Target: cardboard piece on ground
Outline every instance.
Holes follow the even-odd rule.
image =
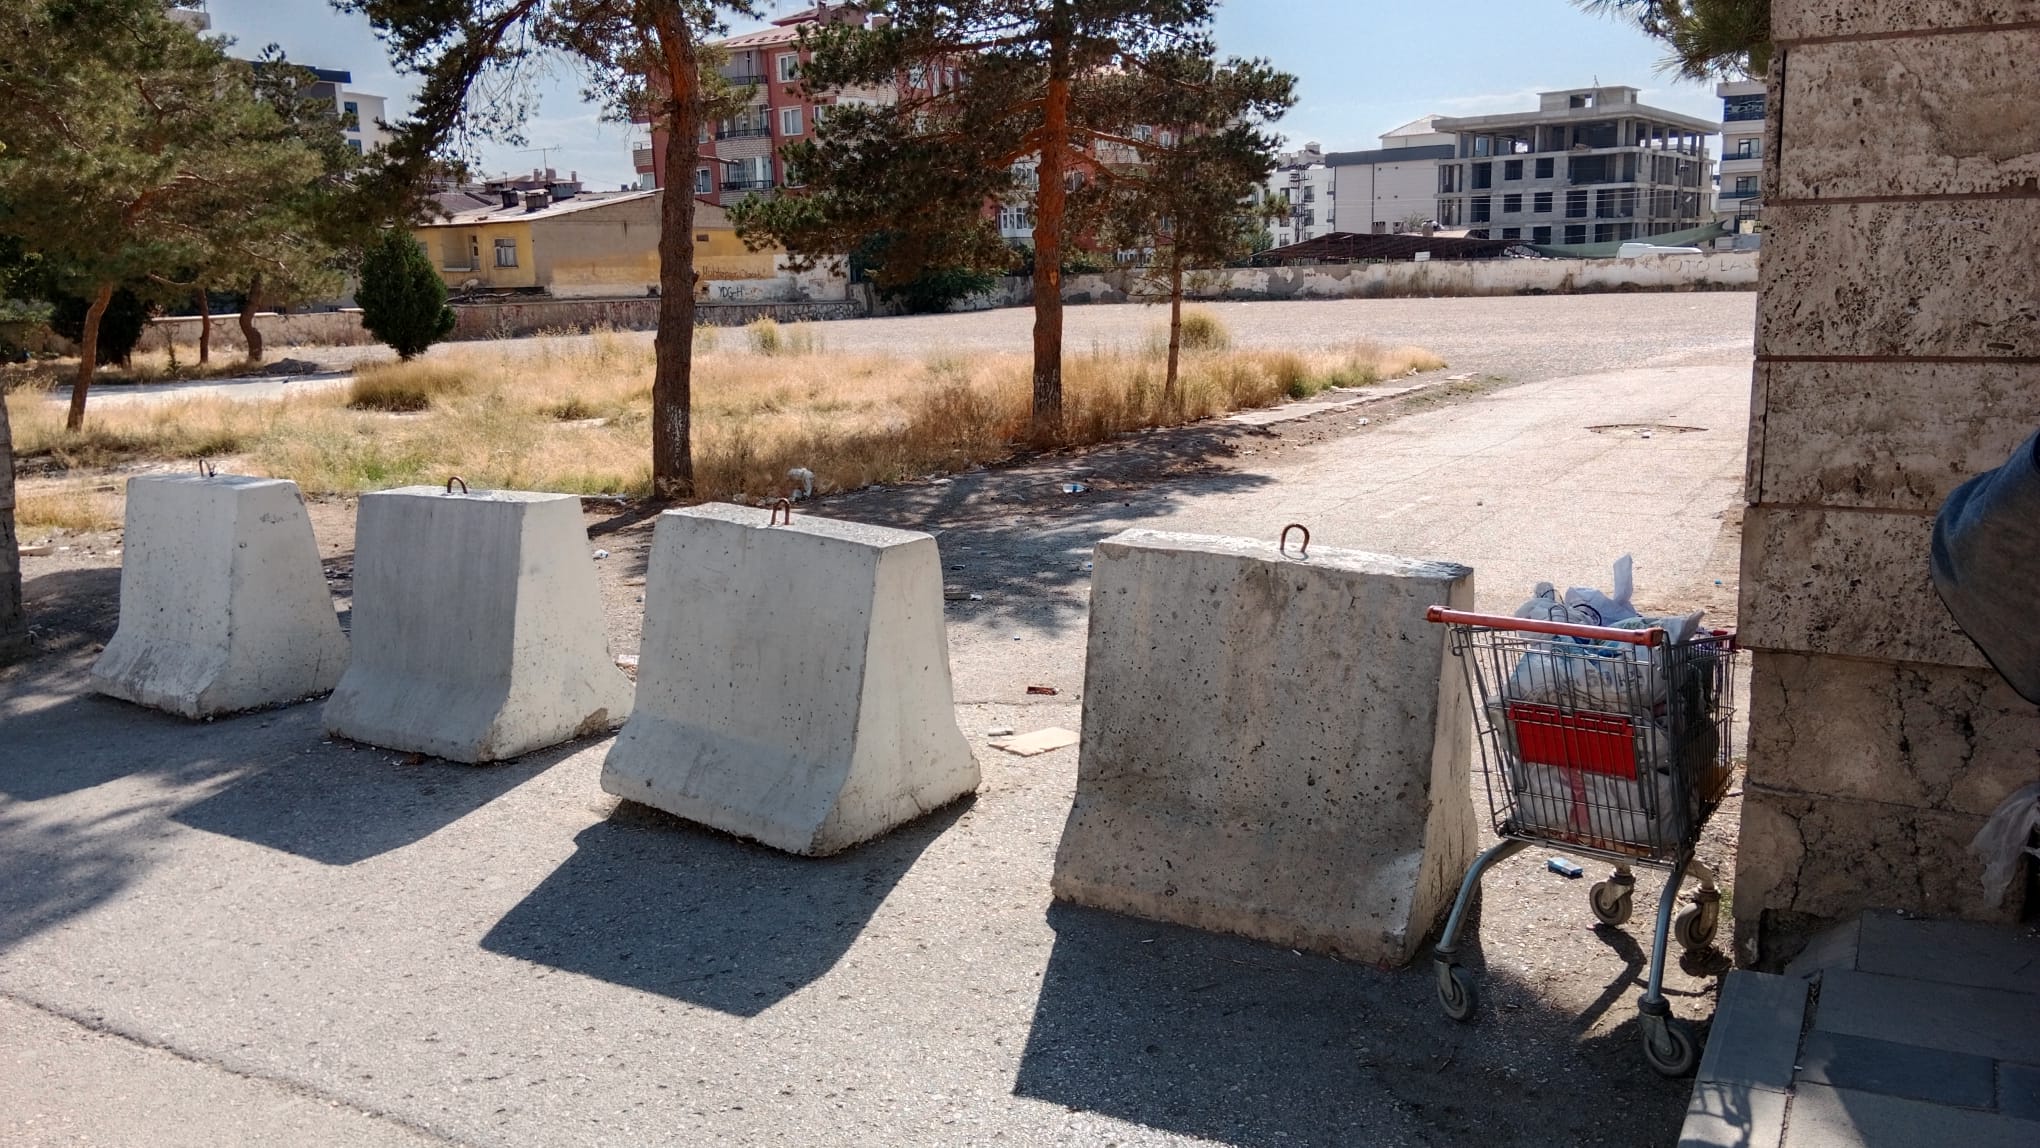
[[[1077,744],[1079,740],[1078,732],[1059,727],[1047,727],[997,744],[997,748],[1021,756],[1035,756],[1043,753]]]

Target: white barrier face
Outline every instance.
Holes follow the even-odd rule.
[[[413,487],[363,495],[357,516],[352,663],[325,708],[326,729],[336,735],[386,748],[413,751],[465,762],[497,761],[615,727],[630,713],[633,689],[608,652],[600,588],[576,496],[499,490],[449,494],[437,487]]]
[[[764,510],[712,504],[661,514],[648,571],[637,709],[609,754],[602,776],[605,791],[790,852],[823,856],[874,837],[975,790],[980,772],[954,717],[937,546],[926,534],[806,517],[772,527]]]
[[[227,475],[194,476],[132,478],[128,484],[118,629],[90,673],[94,690],[193,719],[302,699],[334,688],[348,660],[348,642],[339,627],[306,510],[295,482]]]
[[[1464,683],[1450,657],[1446,629],[1424,621],[1429,605],[1472,607],[1472,571],[1462,566],[1319,548],[1298,560],[1259,542],[1132,529],[1096,548],[1077,795],[1058,850],[1053,885],[1057,899],[1369,961],[1407,961],[1447,906],[1474,852],[1475,823],[1469,794],[1471,721]]]

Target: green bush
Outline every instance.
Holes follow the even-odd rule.
[[[911,314],[945,313],[951,305],[964,299],[990,291],[998,285],[998,276],[991,271],[965,268],[928,269],[909,283],[881,288],[879,292],[883,299],[897,303],[904,312]]]
[[[447,289],[423,247],[405,232],[391,228],[369,247],[363,258],[357,301],[362,309],[362,326],[408,361],[453,331],[457,316],[446,304]]]

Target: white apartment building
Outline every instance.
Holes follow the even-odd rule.
[[[1640,103],[1635,87],[1605,86],[1539,93],[1539,108],[1524,113],[1435,119],[1434,128],[1457,136],[1456,155],[1438,166],[1437,219],[1444,228],[1467,228],[1470,238],[1521,239],[1534,245],[1608,245],[1699,229],[1713,222],[1708,139],[1721,128],[1717,123]]]
[[[1270,225],[1275,246],[1284,246],[1329,234],[1337,230],[1334,207],[1335,179],[1318,142],[1311,141],[1298,151],[1282,153],[1262,192],[1266,200],[1289,205],[1287,214]]]
[[[389,143],[389,134],[380,126],[385,117],[386,97],[351,89],[351,73],[344,70],[310,68],[317,79],[307,90],[308,94],[323,99],[331,100],[342,122],[343,131],[349,147],[359,153],[375,152]]]
[[[1766,85],[1761,79],[1720,82],[1715,90],[1723,102],[1722,145],[1719,180],[1714,206],[1716,217],[1737,231],[1751,233],[1748,244],[1755,244],[1753,227],[1761,206],[1761,178],[1766,121]],[[1738,236],[1722,241],[1736,245],[1744,241]]]
[[[1435,216],[1439,163],[1454,156],[1456,136],[1434,129],[1435,116],[1424,116],[1379,135],[1380,149],[1330,153],[1324,161],[1332,170],[1336,195],[1334,211],[1343,231],[1388,234],[1418,230]]]

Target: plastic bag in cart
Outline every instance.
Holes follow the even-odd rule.
[[[1487,704],[1489,724],[1499,733],[1517,830],[1607,848],[1630,846],[1657,852],[1683,841],[1698,816],[1724,794],[1731,771],[1721,751],[1719,727],[1711,721],[1699,722],[1675,738],[1660,720],[1626,718],[1613,714],[1572,713],[1499,699]],[[1526,734],[1541,730],[1556,735],[1565,752],[1555,754]],[[1683,795],[1675,787],[1682,776],[1691,786]]]

